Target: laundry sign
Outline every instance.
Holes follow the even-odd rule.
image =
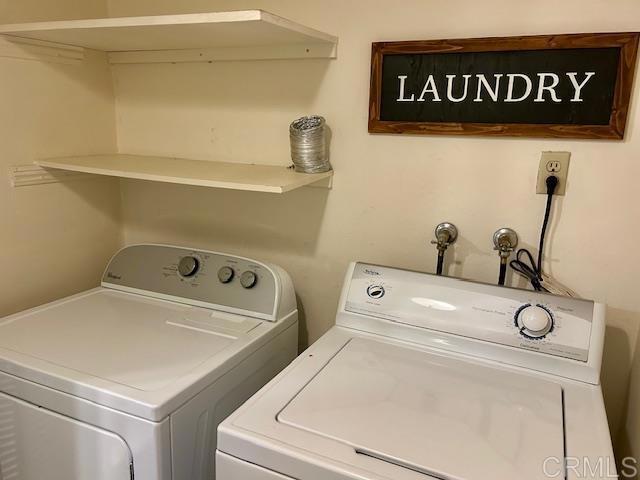
[[[374,133],[388,133],[527,136],[619,139],[624,137],[638,46],[639,33],[613,33],[427,41],[373,43],[369,122],[369,132]]]

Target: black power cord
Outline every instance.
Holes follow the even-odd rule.
[[[549,220],[553,197],[558,184],[558,178],[553,175],[547,177],[546,181],[545,181],[547,189],[547,199],[544,217],[540,235],[538,256],[537,271],[538,275],[542,276],[542,262],[546,232]]]
[[[538,256],[536,264],[530,251],[526,249],[519,249],[516,255],[516,259],[510,262],[511,268],[529,280],[534,290],[539,291],[546,290],[542,285],[543,280],[542,273],[542,264],[545,240],[554,194],[558,184],[558,177],[551,175],[546,178],[547,198],[545,213],[540,234]],[[526,261],[520,257],[527,256]]]
[[[537,268],[535,265],[535,261],[531,253],[526,249],[519,249],[516,254],[516,259],[511,261],[510,265],[512,269],[529,280],[534,290],[539,291],[543,290],[541,283],[542,281],[541,276],[538,275]],[[527,263],[521,259],[522,256],[526,256],[529,263]]]

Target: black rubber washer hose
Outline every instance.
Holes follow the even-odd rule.
[[[505,283],[506,278],[507,264],[501,261],[500,265],[499,278],[498,284],[500,285],[504,285]]]
[[[438,254],[437,261],[437,265],[436,274],[438,275],[442,275],[443,270],[444,258],[444,252],[439,252]]]

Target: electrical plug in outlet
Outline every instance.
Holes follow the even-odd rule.
[[[546,179],[548,176],[553,175],[557,177],[559,181],[554,194],[557,195],[565,195],[571,152],[542,152],[538,172],[536,193],[541,194],[547,194]]]

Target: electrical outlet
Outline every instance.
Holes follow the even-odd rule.
[[[547,194],[546,179],[548,176],[553,175],[557,177],[559,181],[554,194],[557,195],[565,195],[571,152],[542,152],[539,167],[537,181],[536,193],[541,194]]]

